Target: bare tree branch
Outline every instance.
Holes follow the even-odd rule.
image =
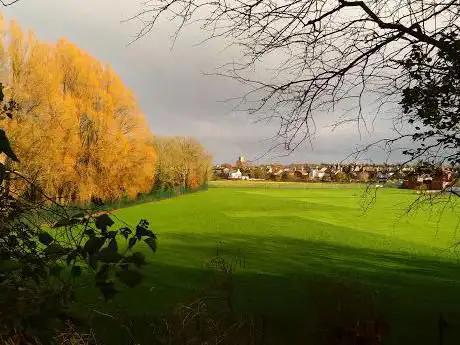
[[[11,6],[12,5],[20,1],[21,0],[15,0],[8,2],[6,2],[2,0],[0,0],[1,5],[5,7]]]
[[[459,24],[458,0],[436,0],[406,3],[394,0],[382,2],[339,0],[290,0],[282,3],[272,0],[166,0],[149,0],[135,17],[144,23],[135,39],[143,37],[153,29],[160,18],[170,15],[169,20],[178,20],[177,36],[187,24],[198,23],[203,30],[209,34],[208,39],[219,38],[239,47],[243,53],[239,62],[226,65],[217,74],[232,78],[252,87],[251,91],[242,98],[241,109],[253,114],[269,114],[281,124],[279,134],[288,150],[311,135],[314,118],[318,112],[333,111],[344,104],[356,103],[356,122],[365,124],[363,99],[372,94],[393,94],[393,98],[408,81],[399,63],[410,53],[411,46],[415,43],[424,45],[428,49],[442,50],[446,45],[439,34]],[[262,60],[275,56],[284,62],[276,71],[275,76],[270,80],[250,77],[252,71],[263,68]]]

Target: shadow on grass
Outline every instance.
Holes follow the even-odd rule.
[[[236,311],[265,317],[271,328],[286,336],[286,344],[308,344],[318,322],[317,318],[322,312],[335,307],[335,301],[340,300],[337,287],[340,282],[351,288],[364,299],[370,300],[373,308],[386,319],[390,327],[390,336],[386,344],[439,344],[439,316],[441,311],[449,324],[444,333],[444,344],[460,344],[460,265],[450,261],[395,252],[342,246],[325,242],[296,240],[279,237],[263,238],[227,235],[223,244],[220,237],[207,236],[204,243],[199,235],[187,234],[176,235],[185,244],[178,244],[161,250],[173,250],[185,257],[212,257],[216,251],[216,243],[220,243],[219,255],[234,263],[233,285],[234,289],[233,297]],[[179,264],[153,261],[146,272],[146,278],[142,285],[132,290],[124,290],[109,307],[115,310],[122,310],[130,315],[132,332],[130,336],[112,320],[101,316],[93,320],[100,337],[105,340],[104,344],[122,344],[134,343],[134,338],[139,344],[152,343],[152,332],[148,325],[153,319],[179,302],[187,302],[209,282],[212,272],[203,261],[202,267],[185,267]],[[169,238],[175,238],[175,234],[168,234]]]

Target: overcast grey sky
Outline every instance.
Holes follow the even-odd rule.
[[[154,133],[161,135],[190,135],[198,138],[213,155],[215,162],[234,162],[241,152],[249,159],[256,159],[274,144],[270,139],[278,128],[275,123],[269,124],[257,123],[242,113],[236,113],[222,101],[242,94],[242,87],[234,81],[217,77],[204,76],[203,73],[228,61],[230,52],[221,52],[226,42],[216,41],[198,47],[194,44],[205,38],[198,28],[187,30],[180,38],[171,52],[170,36],[175,28],[169,23],[162,23],[153,33],[132,45],[127,45],[139,28],[140,23],[135,22],[121,23],[140,9],[140,3],[134,0],[23,0],[3,11],[8,20],[14,18],[25,28],[32,28],[42,40],[53,42],[64,36],[105,63],[110,63],[125,82],[135,93]],[[317,133],[312,146],[306,145],[287,157],[279,157],[283,152],[275,152],[266,156],[260,161],[303,162],[324,162],[339,161],[346,157],[356,146],[384,136],[389,132],[390,122],[379,120],[372,132],[361,137],[353,124],[333,131],[328,126],[340,113],[329,114],[319,121]],[[384,156],[374,151],[366,156],[372,160],[381,161]]]

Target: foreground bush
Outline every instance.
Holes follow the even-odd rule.
[[[20,177],[0,163],[0,341],[21,344],[50,344],[58,332],[76,317],[70,308],[75,299],[76,283],[81,275],[92,274],[94,282],[106,300],[111,299],[120,289],[122,285],[132,287],[140,283],[143,274],[137,269],[146,264],[144,254],[132,251],[138,243],[143,242],[156,252],[156,236],[149,228],[148,222],[142,219],[134,230],[127,227],[112,229],[114,222],[107,213],[94,215],[88,211],[71,214],[69,209],[55,204],[50,207],[51,201],[39,204],[17,197],[9,188],[13,176]],[[47,225],[47,219],[58,219],[53,224]]]

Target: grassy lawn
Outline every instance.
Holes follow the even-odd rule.
[[[237,309],[277,319],[292,320],[310,319],[323,304],[333,299],[331,286],[341,281],[361,289],[371,295],[377,310],[384,315],[391,326],[389,344],[438,344],[438,316],[441,311],[451,325],[446,332],[444,344],[458,344],[460,340],[460,266],[457,262],[456,246],[459,205],[446,208],[439,218],[439,205],[434,211],[423,207],[409,216],[404,212],[415,197],[414,192],[392,189],[379,189],[375,204],[364,212],[362,207],[369,204],[362,189],[315,184],[312,189],[306,184],[301,188],[271,188],[266,183],[259,189],[252,185],[216,183],[209,191],[118,210],[116,215],[133,226],[141,218],[148,219],[159,238],[159,250],[151,259],[152,263],[144,272],[147,277],[139,287],[119,294],[109,307],[127,310],[133,317],[146,318],[161,313],[179,301],[185,301],[192,296],[206,283],[210,273],[206,263],[214,256],[218,245],[222,254],[229,259],[237,257],[244,258],[235,270],[235,296]]]
[[[209,187],[229,188],[240,188],[277,189],[302,189],[325,188],[329,189],[336,188],[341,188],[339,189],[348,188],[346,189],[355,188],[363,188],[364,184],[362,183],[350,183],[346,184],[336,183],[310,182],[290,182],[278,181],[280,182],[261,180],[218,180],[216,181],[209,181]]]

